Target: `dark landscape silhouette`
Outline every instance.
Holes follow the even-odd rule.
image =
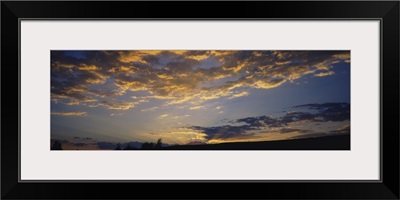
[[[119,142],[114,150],[350,150],[350,134],[332,135],[319,137],[301,138],[295,138],[287,140],[266,141],[252,142],[231,142],[215,144],[207,144],[185,145],[171,145],[163,144],[160,138],[156,143],[152,142],[143,142],[140,148],[132,146],[128,143],[124,148]],[[51,147],[51,150],[63,150],[60,142],[55,141]]]
[[[195,145],[180,145],[164,147],[163,150],[350,150],[350,135],[337,135],[335,136],[329,136],[309,138],[286,140],[273,141],[251,142],[241,142],[223,143],[217,144]]]
[[[64,150],[62,148],[62,144],[58,141],[56,141],[52,144],[51,149],[52,150]]]

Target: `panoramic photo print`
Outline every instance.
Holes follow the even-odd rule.
[[[57,150],[240,150],[350,150],[350,50],[328,50],[278,51],[262,50],[120,50],[51,50],[51,125],[50,150]]]

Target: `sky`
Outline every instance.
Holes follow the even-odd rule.
[[[51,139],[62,141],[64,149],[104,149],[105,144],[134,142],[155,142],[160,138],[166,144],[209,144],[227,142],[242,142],[280,140],[350,133],[350,51],[280,51],[250,50],[149,50],[114,51],[51,51]]]

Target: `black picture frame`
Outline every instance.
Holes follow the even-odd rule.
[[[269,199],[399,199],[399,61],[399,9],[400,3],[396,1],[320,1],[259,1],[251,2],[229,1],[212,2],[208,1],[200,2],[158,2],[118,1],[114,2],[102,1],[72,1],[68,2],[36,1],[1,1],[1,82],[2,86],[1,153],[1,199],[8,199],[167,199],[203,199],[207,198],[242,199],[264,198]],[[338,181],[333,182],[317,181],[298,181],[294,182],[280,181],[269,182],[265,181],[196,181],[174,182],[167,181],[131,182],[79,182],[73,181],[65,182],[19,182],[19,141],[18,134],[20,130],[20,80],[16,78],[19,73],[19,27],[20,19],[71,19],[75,20],[84,19],[149,19],[209,20],[220,19],[230,20],[307,19],[313,20],[328,19],[342,20],[355,19],[381,19],[381,151],[381,181],[358,181],[354,182]],[[163,8],[163,11],[154,11],[154,7]],[[148,189],[155,192],[148,193]]]

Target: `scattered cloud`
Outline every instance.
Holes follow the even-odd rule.
[[[300,105],[292,107],[293,110],[300,109],[307,111],[294,111],[286,112],[283,116],[277,117],[268,116],[264,115],[264,116],[241,118],[230,122],[232,124],[227,125],[212,127],[193,126],[189,127],[193,130],[202,132],[202,133],[206,134],[206,139],[210,140],[215,139],[222,139],[244,137],[249,137],[256,134],[258,132],[262,132],[266,134],[271,133],[275,133],[286,134],[291,133],[304,134],[313,132],[314,131],[303,129],[289,127],[291,126],[298,125],[303,126],[307,124],[314,123],[341,122],[350,121],[350,104],[346,103],[325,103],[323,104],[310,104]],[[349,126],[346,126],[340,129],[331,131],[330,133],[349,132]]]
[[[160,107],[149,107],[151,108],[142,109],[141,112],[153,111],[159,108]]]
[[[92,140],[92,138],[88,137],[84,137],[74,136],[74,138],[72,139],[77,140]]]
[[[204,127],[196,126],[190,127],[194,130],[199,131],[207,135],[204,137],[208,140],[217,139],[224,139],[229,138],[236,137],[240,135],[252,135],[255,133],[250,133],[247,131],[254,130],[256,129],[248,125],[237,126],[227,125],[223,125],[225,126],[211,127]]]
[[[336,130],[330,131],[330,133],[337,134],[346,134],[350,133],[350,125],[347,125],[346,123],[346,125]]]
[[[86,116],[87,114],[87,112],[53,112],[50,114],[54,115],[63,116]]]
[[[193,107],[188,108],[191,110],[196,110],[201,109],[206,107],[204,106],[195,106]]]
[[[231,95],[228,99],[231,99],[245,96],[249,95],[249,92],[245,91]]]
[[[118,110],[127,110],[134,107],[135,104],[137,104],[137,102],[112,102],[104,101],[98,104],[101,106],[103,106],[109,109]]]
[[[333,75],[336,74],[332,71],[327,71],[329,72],[323,72],[315,74],[314,75],[314,76],[321,77]]]
[[[178,116],[174,116],[171,118],[177,119],[185,117],[189,117],[192,115],[176,115]]]
[[[293,132],[300,133],[307,133],[311,131],[309,130],[298,129],[290,128],[283,128],[278,131],[278,132],[283,134],[288,133],[295,133]]]
[[[160,118],[164,118],[170,116],[167,114],[164,114],[160,115]]]
[[[183,104],[189,102],[199,103],[210,100],[225,97],[229,99],[238,98],[249,95],[249,89],[269,89],[278,87],[285,83],[310,75],[319,77],[333,75],[332,66],[337,63],[350,61],[350,51],[207,51],[154,50],[138,51],[85,51],[85,56],[72,56],[70,51],[51,51],[51,97],[53,103],[61,103],[72,106],[84,106],[93,107],[102,106],[108,109],[121,110],[126,110],[134,108],[136,104],[145,103],[134,98],[134,103],[122,100],[125,94],[134,97],[136,92],[144,92],[149,94],[141,97],[165,101],[165,105]]]

